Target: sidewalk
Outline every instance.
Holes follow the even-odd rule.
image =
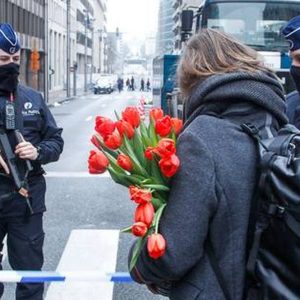
[[[92,92],[93,91],[89,90],[86,92],[85,93],[83,88],[81,89],[77,89],[76,94],[76,96],[73,95],[73,90],[71,91],[71,95],[68,99],[66,95],[66,90],[63,90],[51,92],[49,93],[49,97],[47,105],[50,106],[54,106],[56,102],[57,103],[61,103],[65,101],[72,100],[78,97],[91,94]]]

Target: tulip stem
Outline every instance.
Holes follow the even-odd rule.
[[[164,204],[157,210],[155,220],[155,231],[156,235],[158,232],[158,228],[160,219],[162,215],[162,213],[164,209],[166,206],[166,204]]]

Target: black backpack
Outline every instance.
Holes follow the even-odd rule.
[[[262,140],[256,127],[246,123],[242,125],[243,130],[255,139],[258,145],[259,165],[259,179],[253,199],[249,222],[248,241],[249,251],[247,267],[248,277],[245,298],[251,299],[250,293],[255,291],[255,299],[272,300],[300,300],[300,294],[300,131],[292,125],[288,124],[281,128],[274,137]],[[216,274],[221,287],[227,300],[231,299],[223,277],[211,247],[208,247],[208,252],[212,266]]]

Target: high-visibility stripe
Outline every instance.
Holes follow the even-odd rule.
[[[132,278],[130,277],[129,273],[124,272],[108,273],[98,272],[96,271],[64,272],[34,271],[0,271],[0,282],[16,282],[29,283],[52,282],[75,281],[87,281],[110,282],[115,282],[129,283],[133,282]]]

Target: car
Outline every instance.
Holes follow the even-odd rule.
[[[100,78],[95,82],[94,87],[94,94],[109,94],[113,92],[113,87],[111,83],[108,78]]]

